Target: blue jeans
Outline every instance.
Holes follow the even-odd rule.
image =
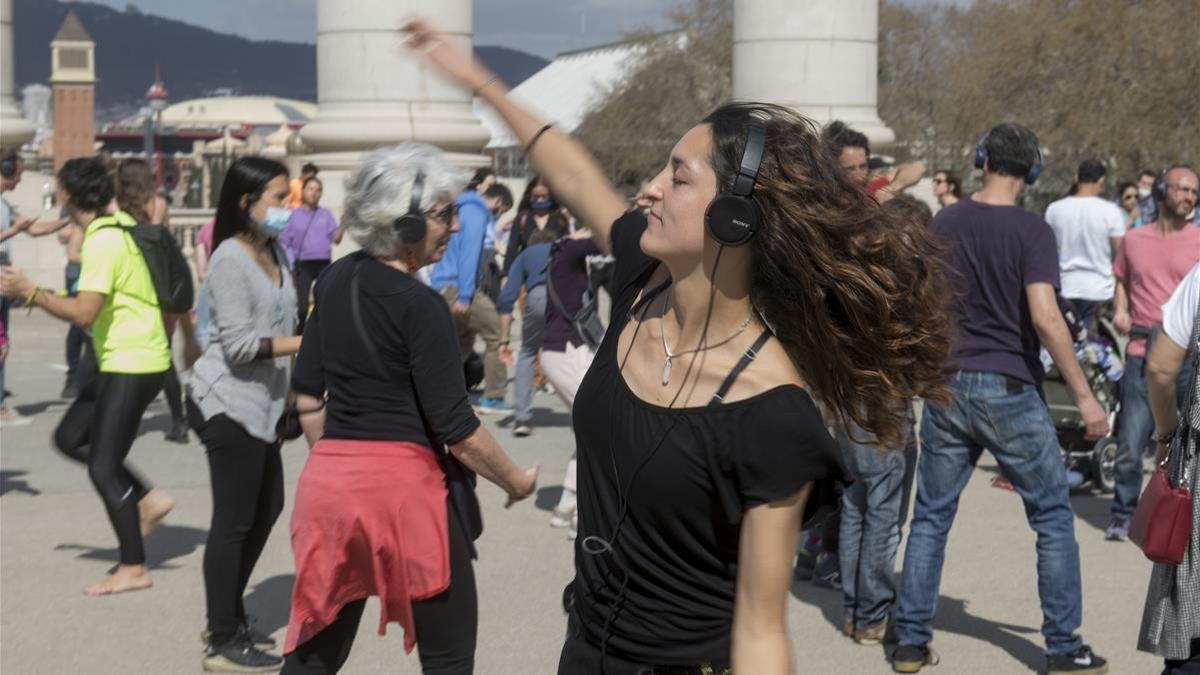
[[[865,628],[885,620],[892,609],[896,596],[895,563],[910,496],[917,455],[915,437],[901,450],[882,450],[854,442],[844,434],[839,434],[838,441],[854,482],[843,491],[839,551],[839,560],[845,618],[852,619],[856,628]],[[864,433],[855,428],[854,435],[861,439]]]
[[[922,645],[932,640],[932,621],[936,608],[947,537],[958,507],[958,500],[983,449],[989,449],[1023,501],[1027,520],[1036,533],[1038,589],[1044,618],[1041,629],[1049,655],[1072,652],[1082,646],[1081,638],[1075,634],[1081,623],[1081,584],[1079,554],[1074,532],[1074,516],[1069,499],[1066,471],[1048,409],[1033,385],[1019,383],[998,373],[957,372],[951,380],[952,400],[946,408],[927,403],[923,414],[916,501],[905,558],[895,631],[901,645]],[[973,525],[988,528],[987,522]]]
[[[1135,511],[1142,485],[1143,471],[1143,450],[1154,432],[1154,424],[1149,404],[1145,373],[1145,358],[1129,356],[1126,362],[1120,388],[1121,409],[1118,424],[1118,449],[1114,470],[1115,484],[1112,511],[1112,518],[1130,519]],[[1187,359],[1176,381],[1178,405],[1182,407],[1190,377],[1191,359]]]
[[[532,419],[532,407],[533,389],[538,355],[542,345],[545,322],[546,298],[546,287],[542,285],[530,289],[526,295],[525,308],[522,316],[521,337],[521,348],[518,356],[515,383],[515,424],[529,424]]]

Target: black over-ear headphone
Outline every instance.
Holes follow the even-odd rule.
[[[12,179],[16,174],[20,158],[15,150],[9,150],[0,155],[0,176]]]
[[[746,144],[742,156],[740,167],[731,192],[718,194],[709,204],[705,216],[707,229],[714,240],[724,246],[740,246],[751,240],[759,229],[761,218],[758,206],[751,198],[765,147],[765,127],[761,120],[751,119],[748,124]]]
[[[1043,169],[1044,157],[1040,145],[1035,142],[1034,147],[1037,153],[1037,159],[1028,171],[1024,179],[1025,183],[1030,185],[1035,183]],[[990,136],[990,131],[982,136],[977,144],[974,155],[974,165],[976,169],[983,169],[987,158],[987,153],[986,144]]]
[[[425,238],[427,227],[425,217],[420,207],[425,177],[424,170],[418,169],[414,179],[408,212],[404,215],[397,218],[393,221],[393,227],[402,244],[416,244]]]
[[[1191,166],[1184,164],[1178,164],[1169,167],[1158,174],[1152,187],[1152,197],[1156,203],[1165,201],[1168,187],[1166,180],[1166,175],[1172,171],[1179,169],[1185,169],[1197,173]]]

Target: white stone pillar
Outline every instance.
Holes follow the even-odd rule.
[[[419,14],[429,17],[464,48],[470,49],[472,32],[472,0],[440,0],[431,3],[418,0],[318,0],[318,87],[319,109],[316,118],[302,129],[301,136],[314,153],[359,151],[409,140],[428,142],[450,152],[477,154],[490,137],[471,109],[471,94],[433,74],[420,60],[404,54],[398,29],[406,17]]]
[[[9,146],[18,146],[32,139],[36,130],[33,124],[25,119],[16,104],[14,96],[13,29],[13,9],[12,0],[0,0],[0,145]]]
[[[884,125],[877,113],[878,33],[878,0],[734,0],[733,94],[736,99],[767,101],[791,107],[822,124],[837,118],[868,136],[874,149],[894,143],[894,133]]]
[[[491,163],[480,153],[490,136],[472,110],[470,93],[436,75],[416,57],[405,53],[398,30],[407,17],[418,15],[430,18],[462,48],[471,49],[473,24],[472,0],[318,0],[317,26],[318,113],[299,133],[310,154],[287,158],[294,176],[306,161],[318,165],[324,185],[323,206],[331,209],[340,220],[343,205],[345,176],[359,163],[364,151],[411,140],[433,144],[447,153],[449,161],[471,169]],[[335,259],[356,248],[349,236],[334,251]]]

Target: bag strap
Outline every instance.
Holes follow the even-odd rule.
[[[365,329],[362,319],[358,276],[361,261],[357,261],[353,267],[350,285],[351,307],[352,320],[358,336],[365,346],[373,367],[382,373],[384,368],[374,343]]]
[[[754,361],[764,345],[772,336],[770,330],[765,329],[754,343],[746,351],[722,383],[710,402],[708,407],[716,407],[722,404],[725,397],[739,375]]]

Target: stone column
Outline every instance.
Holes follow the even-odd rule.
[[[878,38],[878,0],[734,0],[733,94],[735,98],[772,102],[792,108],[822,124],[837,118],[869,137],[873,149],[894,143],[894,134],[879,118],[877,108]]]
[[[298,133],[309,154],[287,158],[294,176],[306,161],[319,166],[325,189],[322,203],[340,219],[343,206],[345,175],[358,164],[364,151],[412,140],[433,144],[447,153],[449,161],[471,169],[491,163],[481,152],[490,135],[471,109],[471,94],[430,71],[419,59],[405,53],[398,30],[407,16],[427,16],[463,48],[471,48],[473,23],[472,0],[318,0],[317,29],[318,113]],[[336,258],[356,248],[349,236],[334,251]]]
[[[12,0],[0,0],[0,146],[18,146],[32,139],[36,130],[33,124],[24,118],[16,104],[14,96],[13,31],[13,9]]]
[[[300,133],[304,143],[316,153],[360,151],[409,140],[428,142],[449,152],[478,154],[490,136],[471,110],[471,94],[431,73],[418,59],[404,54],[398,29],[406,16],[427,15],[463,47],[470,48],[472,29],[472,0],[440,0],[432,3],[415,0],[318,0],[318,114]]]

